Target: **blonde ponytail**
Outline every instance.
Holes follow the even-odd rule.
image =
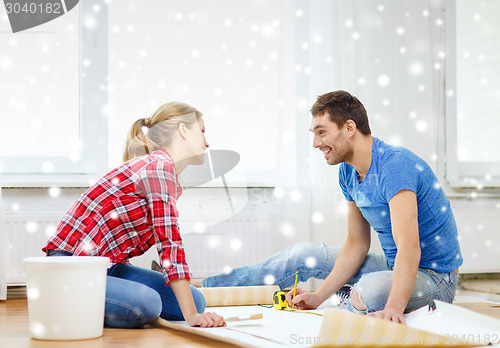
[[[203,114],[195,108],[187,104],[178,102],[171,102],[163,105],[149,118],[143,118],[135,121],[131,128],[127,137],[123,160],[125,162],[131,159],[145,155],[162,148],[170,144],[173,134],[181,123],[183,123],[190,128]]]

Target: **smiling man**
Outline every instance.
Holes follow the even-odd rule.
[[[330,247],[323,244],[301,243],[275,254],[261,264],[235,269],[231,273],[208,278],[203,281],[203,286],[263,285],[266,275],[272,275],[281,288],[291,287],[297,268],[301,282],[313,277],[325,280],[316,292],[308,292],[298,288],[297,295],[292,300],[292,291],[287,294],[287,301],[299,309],[314,309],[348,283],[354,285],[346,304],[350,310],[397,322],[404,323],[403,313],[411,311],[432,303],[434,299],[452,303],[458,280],[458,268],[463,262],[460,250],[455,220],[448,200],[436,176],[427,163],[407,149],[386,144],[371,134],[366,110],[358,99],[345,91],[335,91],[319,96],[311,110],[312,118],[310,129],[314,135],[313,146],[323,152],[328,165],[339,165],[339,183],[347,202],[348,210],[346,243],[341,247]],[[377,232],[384,254],[369,253],[370,241],[370,226]],[[316,257],[316,267],[307,267],[305,260],[312,256]]]

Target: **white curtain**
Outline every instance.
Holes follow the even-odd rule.
[[[337,167],[327,166],[319,150],[312,148],[312,138],[308,130],[311,119],[309,110],[318,95],[338,89],[346,90],[358,97],[366,107],[373,135],[389,143],[406,146],[437,169],[438,134],[442,112],[445,59],[444,44],[444,0],[419,1],[401,0],[374,1],[368,0],[325,0],[303,1],[283,1],[283,16],[281,24],[281,78],[278,144],[280,185],[274,194],[279,206],[280,226],[277,250],[282,249],[283,245],[301,241],[322,241],[332,245],[342,245],[346,234],[346,204],[338,186]]]

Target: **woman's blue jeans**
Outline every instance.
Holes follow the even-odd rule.
[[[117,263],[108,269],[106,283],[105,316],[104,322],[106,326],[121,328],[137,328],[151,323],[159,317],[168,320],[184,320],[181,311],[171,287],[165,284],[163,273],[123,263]],[[202,293],[197,289],[191,286],[191,290],[198,313],[205,311],[206,301]],[[47,256],[71,256],[68,252],[48,250]]]
[[[296,271],[299,270],[299,281],[306,281],[310,278],[324,279],[329,275],[340,252],[341,247],[327,246],[322,243],[299,243],[273,255],[264,262],[251,266],[236,268],[229,273],[206,278],[202,283],[204,287],[216,287],[254,285],[267,285],[266,281],[273,280],[281,289],[292,287],[294,283]],[[367,312],[372,312],[384,309],[392,286],[393,271],[383,254],[368,253],[363,264],[355,275],[348,283],[353,285],[360,295],[367,308]],[[453,301],[459,276],[456,272],[444,273],[438,273],[428,269],[419,268],[416,283],[405,311],[409,312],[432,303],[434,299],[450,303]],[[352,307],[349,300],[347,304],[352,311],[359,312]]]

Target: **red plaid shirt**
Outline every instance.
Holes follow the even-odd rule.
[[[189,272],[177,222],[178,216],[176,201],[182,192],[171,156],[164,150],[158,150],[149,155],[130,160],[107,174],[81,196],[64,217],[60,223],[54,236],[50,238],[43,251],[50,249],[67,251],[75,255],[104,256],[109,257],[113,263],[127,262],[130,258],[143,254],[156,243],[166,284],[175,279],[190,279]]]

